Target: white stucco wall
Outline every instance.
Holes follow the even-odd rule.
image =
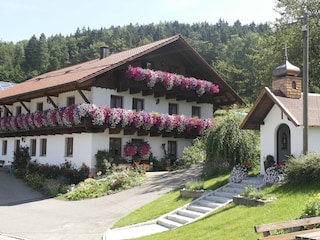
[[[276,162],[277,160],[277,133],[278,127],[282,124],[287,124],[290,129],[291,145],[291,154],[295,156],[300,156],[303,151],[303,126],[296,127],[286,116],[280,109],[278,106],[274,105],[274,106],[266,117],[264,121],[264,125],[260,126],[261,152],[261,174],[264,174],[264,161],[267,155],[273,155]],[[320,127],[309,127],[308,136],[308,151],[313,152],[320,151]]]
[[[5,160],[7,164],[13,160],[15,145],[15,141],[19,138],[21,146],[26,146],[30,147],[30,140],[35,138],[37,143],[36,156],[32,156],[32,160],[36,160],[40,163],[57,164],[62,164],[66,159],[79,168],[84,163],[92,169],[95,165],[95,160],[94,156],[98,150],[109,150],[109,137],[122,138],[122,156],[124,156],[123,149],[126,142],[132,139],[142,139],[150,144],[153,155],[159,160],[164,156],[162,145],[164,143],[167,150],[168,141],[176,141],[177,145],[177,157],[181,156],[185,147],[191,145],[193,139],[188,139],[168,137],[137,136],[137,132],[133,135],[123,135],[122,131],[118,134],[110,134],[107,128],[103,133],[90,133],[55,135],[33,136],[14,138],[1,138],[1,141],[7,140],[7,154],[2,154],[2,142],[0,146],[0,160]],[[110,106],[110,96],[113,95],[123,96],[123,109],[132,109],[132,99],[137,98],[144,99],[144,111],[149,112],[155,111],[161,113],[168,113],[169,103],[173,103],[178,105],[178,114],[181,115],[191,116],[192,112],[192,106],[196,106],[201,108],[201,118],[213,118],[213,112],[212,104],[198,104],[194,102],[178,101],[174,99],[167,99],[164,97],[157,98],[161,101],[157,104],[157,99],[153,95],[143,96],[141,93],[129,95],[129,91],[123,92],[117,92],[116,90],[93,87],[90,91],[82,91],[88,100],[98,106]],[[75,97],[75,104],[82,103],[85,101],[77,90],[60,94],[58,97],[50,97],[59,108],[66,106],[68,97]],[[42,102],[44,110],[49,109],[54,109],[53,105],[48,102],[46,97],[42,97],[24,103],[31,112],[36,112],[37,103]],[[73,137],[73,157],[66,157],[66,137]],[[46,156],[40,156],[40,140],[43,138],[47,139],[47,152]],[[27,110],[18,102],[9,107],[11,111],[15,114],[15,110],[17,106],[21,106],[22,114],[27,114]]]

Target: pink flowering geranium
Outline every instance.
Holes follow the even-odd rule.
[[[129,156],[133,156],[137,154],[137,146],[130,141],[129,141],[127,142],[126,143],[126,144],[124,148],[124,153],[126,157]]]
[[[156,83],[161,83],[167,90],[171,90],[173,87],[177,87],[185,91],[196,91],[199,97],[206,93],[212,95],[213,95],[219,92],[219,87],[211,82],[205,80],[201,80],[191,77],[184,77],[184,76],[162,71],[155,71],[138,67],[129,66],[126,72],[126,77],[130,79],[134,79],[136,81],[144,81],[149,88],[153,88]]]

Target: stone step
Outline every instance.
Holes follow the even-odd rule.
[[[227,192],[220,190],[221,191],[217,191],[213,193],[210,195],[208,196],[216,196],[226,198],[232,198],[234,196],[239,194],[240,193],[231,192]],[[241,190],[240,194],[242,192]]]
[[[157,223],[157,224],[167,228],[170,229],[176,228],[182,226],[183,224],[170,220],[166,218],[162,218],[158,220]]]
[[[243,192],[244,190],[244,188],[230,187],[228,185],[220,189],[220,191],[227,192],[235,194],[239,194]]]
[[[209,212],[213,210],[213,208],[211,208],[194,204],[189,204],[191,205],[188,205],[186,209],[190,211],[193,211],[204,214]]]
[[[216,202],[205,199],[201,199],[197,201],[193,204],[200,206],[207,207],[207,208],[211,208],[211,210],[216,209],[216,208],[221,206],[222,205]]]
[[[220,207],[222,203],[223,204],[229,201],[230,201],[231,198],[228,198],[220,196],[216,196],[212,194],[204,196],[204,198],[201,198],[212,203],[218,204],[220,203],[220,205],[219,205]]]
[[[177,222],[183,224],[189,223],[189,222],[193,221],[193,218],[191,218],[183,216],[176,214],[170,214],[172,215],[168,215],[167,218],[168,219],[172,221]]]
[[[185,209],[180,209],[182,210],[178,210],[177,213],[179,215],[195,219],[196,218],[200,217],[202,215],[197,212],[193,211],[192,211]]]

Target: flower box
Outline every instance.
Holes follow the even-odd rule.
[[[206,191],[204,190],[193,190],[181,189],[180,192],[180,196],[183,197],[194,198],[198,198],[202,196]]]
[[[265,200],[257,199],[251,199],[241,196],[234,196],[233,198],[233,202],[238,205],[251,206],[259,206],[264,205],[268,203],[272,202],[276,199],[269,199]]]

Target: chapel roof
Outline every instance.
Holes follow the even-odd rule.
[[[303,126],[303,99],[302,97],[298,99],[283,97],[285,96],[278,96],[274,93],[267,87],[265,87],[257,99],[254,105],[240,126],[241,129],[246,129],[259,130],[261,125],[263,124],[265,118],[268,114],[274,105],[278,106],[281,110],[292,123],[296,126]],[[308,93],[308,122],[309,126],[320,126],[320,94]]]

